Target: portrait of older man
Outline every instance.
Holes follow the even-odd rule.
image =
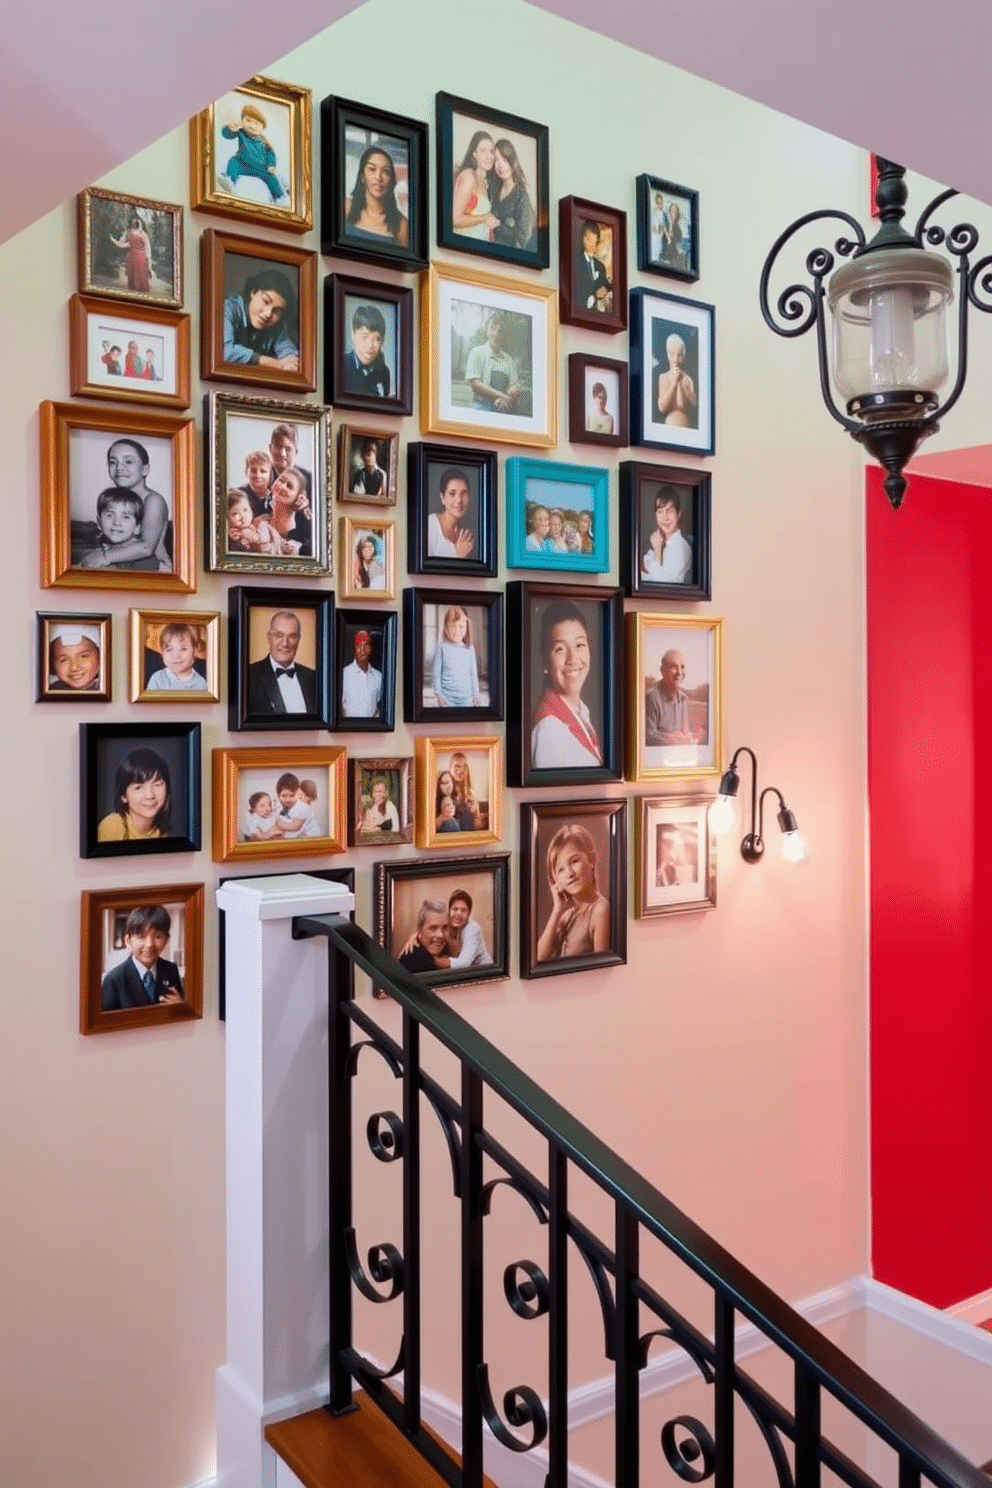
[[[667,746],[685,744],[698,744],[703,741],[702,731],[691,728],[689,712],[689,699],[683,688],[687,671],[685,658],[679,650],[669,649],[661,656],[660,679],[648,692],[645,699],[645,743],[649,746]]]
[[[272,615],[267,632],[268,655],[248,666],[247,709],[249,715],[312,714],[317,713],[317,679],[315,669],[295,661],[301,638],[301,624],[298,615],[288,610],[281,610]]]

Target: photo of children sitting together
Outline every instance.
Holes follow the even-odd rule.
[[[318,804],[318,787],[312,779],[302,779],[287,770],[278,776],[274,791],[258,790],[250,792],[247,801],[247,808],[240,822],[239,842],[283,841],[293,839],[327,837],[328,831],[324,809]]]

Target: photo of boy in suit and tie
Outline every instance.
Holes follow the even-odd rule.
[[[128,954],[126,959],[106,973],[101,984],[101,1005],[104,1012],[152,1006],[161,1003],[180,1003],[185,1000],[182,982],[178,966],[163,956],[171,935],[172,924],[169,912],[162,904],[135,907],[129,914],[124,929],[124,943]]]

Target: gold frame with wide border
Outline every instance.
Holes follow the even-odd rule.
[[[238,198],[215,188],[215,170],[214,133],[216,101],[190,120],[190,189],[191,207],[225,217],[277,227],[296,233],[309,232],[313,226],[312,139],[312,97],[309,89],[260,75],[255,76],[228,91],[246,95],[249,100],[287,106],[293,118],[290,143],[289,182],[291,204],[288,210]]]
[[[662,614],[645,611],[627,614],[627,779],[638,782],[656,782],[664,780],[713,777],[722,774],[723,744],[723,617]],[[700,763],[698,743],[664,745],[670,758],[663,762],[645,761],[646,672],[644,668],[645,636],[656,631],[671,631],[676,641],[705,631],[712,637],[712,648],[706,681],[708,689],[708,732],[712,742],[705,751],[713,756]],[[693,682],[690,692],[701,684]]]
[[[414,842],[420,848],[450,848],[471,849],[500,841],[502,836],[502,739],[497,736],[439,736],[415,739],[415,787]],[[487,753],[489,774],[488,825],[481,829],[446,832],[436,831],[434,811],[438,755],[459,753],[468,754],[474,751]]]
[[[212,750],[213,801],[212,806],[212,845],[214,862],[253,861],[261,859],[328,855],[346,850],[348,797],[347,792],[346,749],[342,746],[311,747],[221,748]],[[315,768],[326,772],[328,787],[328,835],[280,841],[238,842],[238,776],[240,771],[253,768],[297,772]]]

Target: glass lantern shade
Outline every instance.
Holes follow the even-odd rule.
[[[849,400],[866,403],[853,411],[871,420],[873,396],[903,392],[937,394],[949,376],[947,307],[953,300],[953,273],[946,257],[917,248],[891,248],[865,253],[837,269],[828,283],[828,299],[833,321],[833,378],[839,392]],[[889,398],[878,398],[877,416],[891,418],[894,410]],[[920,400],[906,403],[905,414],[910,417],[930,411]]]

